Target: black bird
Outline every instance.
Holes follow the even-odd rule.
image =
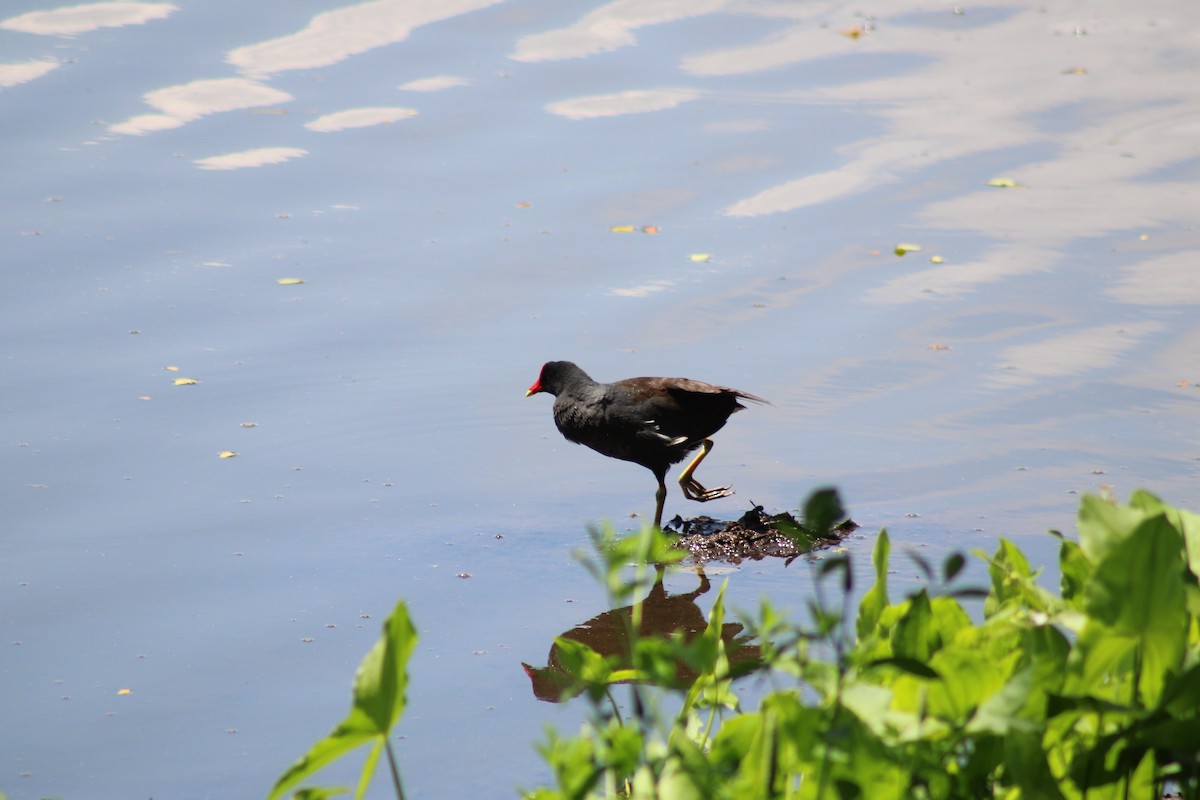
[[[563,361],[546,362],[536,382],[528,389],[526,396],[544,392],[554,395],[553,417],[558,428],[567,440],[587,446],[603,455],[637,463],[651,470],[658,481],[654,525],[660,526],[667,491],[664,479],[669,468],[700,447],[700,452],[679,475],[679,483],[686,498],[703,502],[732,495],[729,486],[706,489],[692,475],[714,445],[710,437],[724,426],[730,415],[745,408],[738,399],[767,404],[767,400],[735,389],[682,378],[638,377],[610,383],[597,383],[574,363]]]

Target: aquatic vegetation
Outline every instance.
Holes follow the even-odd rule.
[[[581,558],[627,626],[628,652],[601,654],[578,640],[557,639],[563,697],[581,696],[591,706],[588,718],[573,737],[549,728],[539,750],[553,771],[554,784],[524,793],[528,800],[628,797],[639,798],[1059,798],[1200,797],[1200,515],[1172,508],[1147,492],[1136,492],[1126,505],[1089,495],[1080,504],[1077,539],[1059,534],[1060,591],[1047,590],[1016,544],[1002,538],[994,554],[976,553],[987,564],[991,585],[987,590],[957,586],[966,558],[954,553],[937,569],[921,561],[927,586],[893,603],[888,591],[890,539],[881,531],[872,554],[876,580],[851,612],[853,575],[847,555],[833,555],[814,564],[816,587],[805,623],[789,620],[767,600],[743,625],[757,648],[753,658],[731,658],[722,587],[712,604],[706,628],[689,636],[646,634],[640,618],[642,599],[661,582],[663,566],[680,558],[669,537],[653,526],[624,539],[605,527],[592,532],[593,552]],[[806,504],[805,528],[828,531],[842,514],[835,494],[827,491]],[[280,779],[272,798],[345,750],[314,756],[320,745]],[[752,672],[768,685],[753,709],[743,709],[731,683]],[[392,697],[391,714],[375,718],[361,741],[376,740],[368,768],[404,704]],[[840,603],[826,603],[825,583],[836,579]],[[973,617],[960,601],[983,600]],[[409,650],[416,634],[399,637]]]

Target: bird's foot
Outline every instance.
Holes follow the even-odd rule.
[[[684,496],[689,499],[701,502],[705,502],[733,495],[734,491],[727,486],[719,487],[711,489],[707,489],[694,479],[689,479],[680,483]]]

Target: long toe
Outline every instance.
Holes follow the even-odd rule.
[[[680,484],[686,497],[695,501],[704,502],[730,496],[735,493],[727,486],[708,489],[693,479]]]

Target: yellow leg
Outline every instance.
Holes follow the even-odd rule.
[[[661,520],[664,508],[667,491],[665,484],[665,476],[659,476],[658,480],[659,484],[656,493],[656,510],[654,520],[654,527],[661,528]]]
[[[705,439],[702,443],[700,452],[688,465],[680,475],[679,482],[684,495],[689,499],[704,502],[732,495],[733,491],[727,486],[711,489],[707,489],[694,479],[693,474],[702,461],[713,448],[713,443],[711,439]]]

